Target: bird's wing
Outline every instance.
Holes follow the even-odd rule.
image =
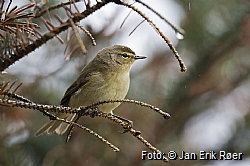
[[[80,82],[79,83],[78,78],[67,90],[64,95],[61,101],[61,105],[66,106],[68,106],[69,101],[72,95],[73,94],[80,88],[85,84],[89,81],[88,80],[84,80],[84,82]]]
[[[91,72],[88,72],[88,70],[84,70],[87,72],[82,72],[75,82],[68,88],[63,97],[61,101],[61,105],[66,106],[68,106],[68,104],[72,95],[81,88],[85,85],[87,85],[90,79],[88,78],[92,76]]]

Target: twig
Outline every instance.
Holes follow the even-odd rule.
[[[125,22],[128,18],[130,14],[131,14],[133,10],[131,8],[131,10],[127,15],[120,26],[120,30],[122,28]]]
[[[165,18],[158,12],[152,8],[150,6],[139,0],[135,0],[135,1],[140,3],[146,7],[153,12],[162,19],[173,28],[176,32],[177,33],[181,33],[179,34],[185,35],[185,30],[182,29],[177,27],[174,25],[169,21]]]
[[[145,23],[145,20],[143,20],[130,32],[129,36],[140,26],[144,21]]]
[[[45,115],[49,117],[50,117],[51,120],[56,120],[64,122],[71,125],[74,125],[86,131],[95,136],[110,147],[113,151],[118,152],[119,150],[119,148],[118,148],[101,136],[95,132],[88,128],[76,123],[59,118],[54,115],[50,114],[47,110],[53,111],[51,110],[56,109],[65,109],[67,110],[72,108],[68,107],[65,107],[44,105],[38,104],[31,102],[16,101],[3,99],[0,99],[0,104],[7,104],[13,107],[19,107],[24,108],[35,109],[41,112]]]
[[[94,38],[91,33],[78,23],[75,23],[75,25],[79,27],[79,28],[85,32],[85,34],[87,34],[91,40],[92,41],[92,45],[95,46],[96,46],[96,42]]]
[[[28,102],[20,101],[16,101],[4,99],[0,99],[0,105],[6,106],[17,107],[33,109],[38,110],[48,117],[52,120],[56,120],[64,122],[71,125],[74,125],[86,131],[95,136],[103,142],[105,143],[116,152],[120,150],[119,149],[102,137],[90,129],[81,125],[80,124],[62,119],[51,114],[47,111],[53,112],[72,113],[76,113],[80,116],[85,116],[94,114],[92,108],[97,107],[97,105],[110,103],[111,102],[124,102],[133,103],[142,106],[150,108],[154,110],[164,116],[164,118],[169,118],[170,116],[169,114],[162,111],[158,108],[143,102],[132,100],[125,99],[123,100],[112,100],[101,102],[96,103],[86,107],[84,106],[77,108],[65,107],[61,106],[47,105],[37,104],[27,100],[26,101]],[[135,130],[125,122],[110,114],[99,111],[94,115],[102,117],[119,124],[125,129],[128,131],[141,142],[148,148],[152,151],[154,152],[154,151],[164,154],[159,150],[153,146],[146,140],[141,136],[141,133]],[[19,95],[14,95],[14,98],[19,99],[25,100],[19,97],[16,97]],[[163,162],[168,162],[168,158],[163,158]],[[68,139],[70,138],[70,134],[67,138]]]
[[[165,41],[168,45],[172,51],[175,55],[175,56],[179,63],[181,70],[181,72],[186,72],[187,69],[183,61],[175,48],[172,43],[160,30],[149,18],[138,9],[128,3],[124,2],[120,2],[122,3],[117,3],[117,4],[126,6],[126,7],[130,8],[135,11],[145,19],[155,30]]]
[[[56,120],[67,123],[68,124],[76,126],[84,130],[93,135],[109,146],[114,152],[118,152],[119,150],[119,148],[115,146],[104,138],[92,130],[84,126],[74,122],[59,118],[51,114],[46,111],[41,111],[49,117],[53,119],[54,120]]]
[[[6,61],[2,64],[0,66],[0,71],[2,71],[4,70],[12,64],[26,55],[38,48],[49,40],[53,38],[58,34],[63,31],[67,30],[71,25],[69,19],[62,24],[61,24],[57,27],[53,28],[50,32],[45,33],[42,37],[36,40],[31,44],[27,45],[25,48],[25,50],[21,48],[16,48],[15,52],[17,53],[11,55],[11,61]],[[87,9],[81,13],[77,13],[73,15],[75,16],[71,18],[74,24],[75,23],[80,21],[80,20],[85,18],[99,9],[109,3],[114,1],[99,1],[101,2],[99,2]],[[114,0],[115,2],[119,4],[120,3],[115,1],[117,0]]]
[[[88,106],[86,106],[86,109],[94,108],[98,106],[99,105],[118,102],[120,103],[123,102],[127,103],[131,103],[142,106],[142,107],[146,107],[151,109],[163,116],[166,119],[170,119],[171,115],[170,117],[170,114],[169,114],[154,106],[143,102],[134,100],[126,99],[122,99],[118,100],[114,100],[102,101],[92,104]]]
[[[55,5],[43,10],[38,13],[37,12],[34,18],[36,18],[40,17],[46,13],[48,11],[46,10],[51,11],[57,9],[63,6],[64,5],[69,5],[73,3],[75,3],[71,1],[67,2],[66,2]],[[76,2],[77,2],[81,1],[79,0],[77,1]]]
[[[155,147],[142,137],[140,133],[138,135],[138,131],[137,131],[132,128],[127,128],[127,124],[121,120],[113,116],[111,115],[113,114],[102,113],[104,112],[100,112],[96,115],[98,116],[106,118],[111,121],[118,123],[125,128],[129,129],[129,132],[141,142],[149,149],[153,152],[155,152],[155,151],[159,153],[163,154],[162,152]],[[164,163],[169,161],[167,157],[163,158]]]

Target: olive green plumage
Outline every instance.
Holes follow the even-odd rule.
[[[129,74],[131,67],[135,60],[147,58],[142,56],[138,56],[129,48],[125,46],[119,45],[115,45],[113,46],[107,47],[99,51],[94,59],[82,69],[80,75],[74,83],[68,88],[63,97],[61,101],[61,105],[66,106],[75,107],[86,106],[100,101],[104,101],[112,99],[124,99],[127,93],[129,88],[130,80]],[[52,134],[55,130],[57,134],[61,134],[65,133],[70,125],[59,121],[51,120],[38,130],[36,134],[37,136],[47,132],[48,134]],[[119,103],[112,103],[98,106],[99,110],[103,112],[110,113],[117,107],[121,104]],[[71,121],[75,120],[77,118],[75,114],[58,113],[57,116],[65,119]]]

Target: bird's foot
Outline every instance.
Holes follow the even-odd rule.
[[[79,111],[78,115],[81,116],[85,116],[83,115],[87,116],[85,115],[90,115],[91,118],[93,118],[98,115],[98,113],[101,111],[97,108],[86,109],[85,111],[84,106],[82,111]]]
[[[98,108],[94,108],[90,110],[93,112],[90,113],[90,117],[93,118],[96,116],[97,116],[100,111]]]
[[[129,120],[119,116],[113,114],[113,116],[127,123],[127,125],[125,126],[123,126],[124,131],[123,131],[119,133],[124,134],[130,131],[133,127],[133,121]],[[134,135],[136,136],[141,134],[141,132],[139,131],[135,131]]]

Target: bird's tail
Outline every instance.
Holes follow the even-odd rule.
[[[71,125],[60,121],[54,120],[52,120],[50,121],[45,124],[36,132],[36,136],[39,136],[45,133],[50,134],[54,133],[55,132],[60,135],[64,134],[70,126]],[[76,114],[72,114],[70,115],[65,118],[64,119],[68,121],[72,121],[76,120],[77,116]],[[60,117],[59,115],[58,117]]]

